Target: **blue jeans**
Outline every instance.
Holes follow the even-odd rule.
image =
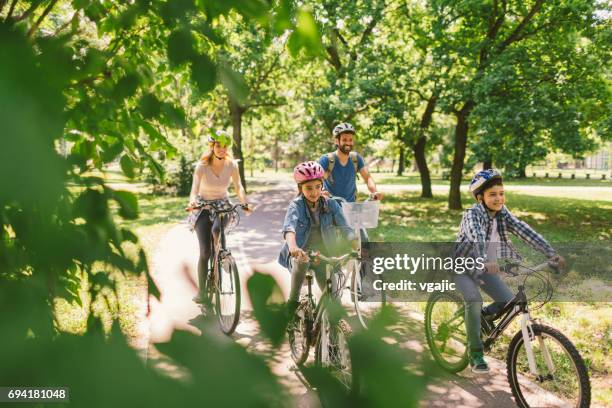
[[[465,318],[468,345],[471,351],[483,351],[483,345],[481,337],[481,317],[483,301],[478,286],[482,286],[482,289],[495,301],[484,308],[485,314],[496,314],[502,309],[504,305],[514,297],[514,295],[499,275],[493,275],[485,273],[479,277],[485,283],[479,284],[471,276],[464,274],[455,275],[454,280],[466,303]]]

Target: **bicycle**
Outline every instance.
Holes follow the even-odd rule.
[[[369,199],[373,197],[372,193],[369,198],[363,202],[348,202],[344,198],[335,196],[331,198],[336,200],[341,206],[348,225],[355,229],[355,234],[358,240],[359,259],[352,262],[347,266],[347,274],[349,277],[350,284],[347,288],[350,294],[350,299],[354,306],[355,312],[359,322],[363,328],[367,328],[367,321],[382,308],[386,303],[386,295],[384,291],[380,291],[380,300],[372,298],[372,294],[366,292],[374,290],[370,287],[374,283],[364,284],[364,279],[367,275],[361,271],[367,264],[361,252],[362,245],[361,238],[361,230],[368,228],[376,228],[378,224],[379,205],[379,201]],[[384,275],[379,275],[375,278],[384,282]]]
[[[350,390],[352,383],[352,373],[350,356],[347,341],[347,337],[351,335],[352,331],[348,323],[342,319],[335,322],[330,319],[328,308],[331,302],[336,301],[337,295],[345,285],[346,280],[341,267],[353,259],[358,259],[358,252],[354,252],[338,257],[326,257],[317,252],[309,251],[307,256],[314,262],[323,262],[329,266],[326,270],[326,285],[318,303],[315,302],[312,291],[312,284],[314,271],[310,269],[306,272],[307,294],[301,297],[293,318],[288,327],[288,336],[292,357],[296,364],[300,366],[304,364],[308,358],[310,347],[314,344],[315,352],[315,364],[330,369],[333,373],[346,388]],[[332,278],[336,278],[337,285],[333,285]]]
[[[218,318],[220,327],[223,333],[231,335],[239,322],[241,302],[241,290],[239,274],[235,260],[226,245],[226,235],[225,231],[229,222],[225,222],[227,217],[237,225],[239,219],[237,208],[247,209],[248,205],[240,204],[225,206],[218,200],[199,200],[195,207],[188,208],[189,211],[201,209],[208,210],[211,221],[219,217],[221,229],[217,242],[212,242],[212,255],[209,261],[209,272],[206,282],[206,293],[205,302],[200,305],[203,314],[207,314],[209,310],[214,310]]]
[[[530,277],[538,278],[544,285],[545,297],[539,308],[552,299],[552,287],[549,277],[539,273],[547,268],[556,269],[555,265],[548,262],[532,267],[519,263],[507,263],[500,268],[510,276],[525,276],[516,294],[495,316],[481,316],[484,352],[490,351],[494,343],[515,318],[520,316],[521,328],[513,337],[509,345],[506,358],[507,376],[514,399],[519,407],[565,406],[568,402],[575,407],[588,407],[590,403],[590,382],[586,366],[578,351],[568,338],[556,329],[543,324],[537,319],[531,317],[525,287],[526,280]],[[464,320],[465,310],[464,300],[459,294],[448,292],[433,294],[428,300],[425,313],[425,332],[430,351],[438,364],[447,371],[454,373],[461,371],[468,365],[468,351]],[[534,382],[540,387],[533,387]]]

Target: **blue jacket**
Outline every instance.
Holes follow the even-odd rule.
[[[320,202],[320,214],[319,218],[322,238],[325,247],[331,254],[338,243],[338,236],[337,232],[340,232],[344,239],[351,240],[355,239],[354,231],[347,223],[340,206],[335,200],[331,200],[321,197]],[[308,241],[311,225],[311,217],[304,197],[301,195],[290,202],[283,225],[282,233],[284,239],[286,232],[294,232],[296,235],[296,242],[299,248],[303,248]],[[289,250],[287,242],[285,242],[279,255],[278,262],[284,267],[289,268]]]

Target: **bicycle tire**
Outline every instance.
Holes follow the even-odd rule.
[[[320,325],[317,337],[315,351],[315,364],[329,369],[345,388],[351,389],[353,382],[352,367],[347,339],[353,332],[347,322],[342,319],[333,325],[330,321],[327,312],[323,311],[321,315]]]
[[[287,333],[293,361],[299,366],[303,365],[307,360],[311,343],[312,317],[311,309],[307,300],[301,302],[296,311],[293,318],[294,320],[289,324]]]
[[[241,296],[240,278],[235,260],[230,254],[226,254],[219,264],[220,279],[215,291],[215,309],[222,332],[227,335],[231,335],[237,326],[240,318]],[[228,283],[228,277],[230,280]]]
[[[459,295],[452,293],[434,293],[429,298],[426,305],[425,315],[424,319],[425,323],[425,334],[428,345],[433,358],[444,370],[452,373],[456,373],[465,369],[469,362],[467,339],[459,338],[456,334],[458,329],[465,331],[465,323],[464,312],[465,308],[463,300]],[[441,323],[433,321],[439,317],[433,315],[438,313],[436,306],[446,306],[450,309],[448,311],[441,309],[440,313],[448,314],[450,321]],[[453,361],[445,357],[447,354],[455,357]],[[446,344],[450,341],[450,345]]]
[[[524,339],[520,330],[513,338],[509,346],[506,363],[507,367],[507,375],[513,396],[518,406],[524,408],[535,406],[542,406],[544,398],[549,398],[551,385],[544,384],[555,377],[560,379],[564,376],[556,371],[549,375],[553,378],[544,377],[540,387],[549,392],[532,392],[533,396],[528,393],[530,385],[527,378],[519,378],[519,364],[524,365],[524,361],[519,362],[520,351],[524,348]],[[561,348],[570,359],[577,375],[577,383],[579,387],[578,398],[574,407],[585,408],[590,407],[591,391],[590,382],[587,368],[579,352],[567,337],[557,330],[551,327],[539,324],[532,324],[533,335],[539,340],[531,342],[534,347],[540,347],[540,338],[549,338],[554,340],[557,346]],[[549,355],[553,354],[551,360],[557,360],[558,367],[558,355],[549,351]],[[537,359],[536,364],[541,363],[543,369],[546,365],[543,360]],[[562,401],[565,396],[554,395]],[[524,375],[520,377],[529,377],[533,374]],[[539,379],[531,379],[531,381],[539,381]],[[550,346],[545,346],[546,350]]]

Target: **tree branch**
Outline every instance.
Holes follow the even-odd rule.
[[[520,35],[523,30],[530,22],[534,16],[541,8],[543,4],[544,0],[536,0],[536,2],[528,13],[523,19],[516,27],[507,39],[502,42],[497,49],[497,55],[501,54],[508,46],[517,41],[521,39]]]
[[[52,0],[49,4],[45,9],[42,14],[28,32],[27,37],[30,38],[39,27],[42,22],[47,16],[53,8],[58,1],[59,0]]]
[[[17,1],[18,0],[13,0],[9,8],[8,13],[5,19],[5,21],[7,21],[11,18],[15,8]]]
[[[43,1],[39,2],[33,2],[31,6],[21,15],[20,16],[15,18],[15,20],[16,22],[21,21],[28,17],[42,2]]]
[[[62,31],[73,23],[78,18],[78,14],[79,10],[77,10],[73,15],[71,19],[70,19],[65,23],[61,26],[56,29],[56,31],[52,34],[52,38],[56,36]]]
[[[405,88],[406,91],[412,92],[418,94],[420,98],[424,101],[427,101],[428,99],[422,92],[417,89],[411,88]]]

